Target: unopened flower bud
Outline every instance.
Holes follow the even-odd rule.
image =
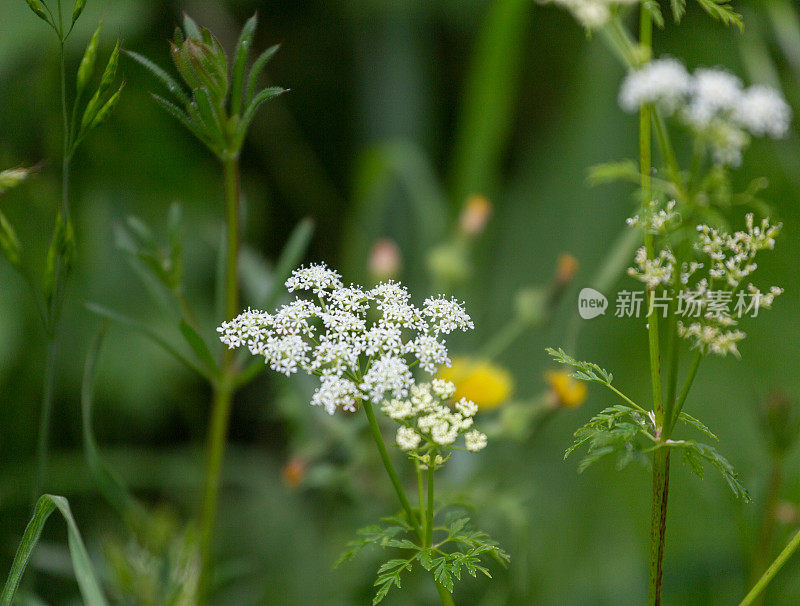
[[[576,258],[570,254],[564,253],[559,256],[557,263],[557,267],[555,275],[555,279],[557,287],[563,287],[569,284],[573,279],[578,270],[578,262]]]
[[[386,238],[375,241],[370,253],[368,262],[369,272],[374,281],[386,281],[397,277],[402,267],[402,258],[400,250],[395,242]]]
[[[292,458],[283,466],[282,473],[283,479],[287,486],[291,488],[296,488],[304,479],[306,472],[306,464],[301,458]]]
[[[486,197],[479,195],[473,195],[467,201],[461,213],[459,220],[459,231],[465,235],[473,237],[481,234],[484,230],[492,213],[492,204]]]

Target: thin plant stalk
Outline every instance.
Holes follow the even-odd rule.
[[[38,498],[46,482],[49,453],[50,431],[55,385],[60,317],[64,302],[64,291],[66,287],[66,265],[59,249],[55,264],[52,296],[45,312],[46,359],[44,373],[40,414],[37,442],[37,470],[33,496],[34,500]],[[67,224],[70,214],[69,193],[71,154],[71,130],[69,120],[66,85],[66,70],[65,47],[66,38],[63,34],[63,27],[61,11],[61,3],[59,0],[57,24],[60,47],[59,57],[61,94],[62,131],[62,180],[60,212],[63,223]]]
[[[800,546],[800,531],[799,529],[783,550],[764,573],[762,576],[742,601],[739,606],[749,606],[753,604],[772,579]]]
[[[757,581],[756,575],[760,574],[767,564],[771,547],[776,519],[776,512],[779,502],[779,496],[782,479],[783,457],[775,455],[773,458],[766,496],[760,533],[752,567],[752,583]]]
[[[663,571],[663,560],[669,481],[669,454],[666,449],[660,448],[654,451],[649,578],[648,585],[648,605],[653,606],[660,606]],[[661,432],[664,426],[664,412],[662,395],[658,319],[656,309],[648,309],[647,317],[650,370],[657,439],[662,440]],[[641,174],[643,217],[651,196],[651,139],[652,109],[650,105],[643,105],[640,110],[639,121],[640,170]],[[649,9],[643,4],[640,15],[640,44],[649,61],[652,48],[652,16]],[[646,253],[649,259],[654,257],[654,236],[644,229],[643,236]],[[648,289],[648,302],[656,293]]]
[[[434,497],[434,473],[432,467],[435,456],[432,452],[427,475],[427,510],[423,518],[423,527],[420,526],[417,517],[414,513],[398,475],[392,463],[370,401],[364,399],[362,406],[367,417],[371,434],[378,450],[383,464],[393,486],[399,501],[419,539],[429,548],[432,544]],[[455,606],[452,594],[440,583],[434,579],[435,584],[441,600],[442,606]],[[422,505],[421,472],[417,469],[420,501],[420,514],[422,514]]]
[[[202,562],[201,587],[207,580],[221,477],[233,398],[234,352],[226,347],[223,351],[219,378],[213,382],[212,409],[208,440],[208,457],[205,486],[200,524],[200,547]],[[223,159],[225,199],[226,243],[226,257],[224,281],[224,311],[226,320],[235,317],[239,310],[238,271],[239,227],[239,172],[238,159],[233,156]]]

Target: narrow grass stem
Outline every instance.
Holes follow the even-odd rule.
[[[800,545],[800,531],[799,529],[783,550],[764,573],[762,576],[742,601],[739,606],[750,606],[754,601],[762,592],[781,568],[797,549]]]
[[[37,441],[37,470],[33,498],[38,499],[46,481],[49,452],[50,431],[54,394],[58,349],[58,328],[63,304],[67,266],[61,255],[56,260],[53,282],[53,293],[44,313],[44,330],[46,337],[46,357]],[[62,167],[62,183],[60,211],[65,225],[69,219],[69,183],[71,155],[70,150],[71,138],[67,103],[65,46],[64,41],[60,39],[60,53],[59,57],[61,93],[61,107],[63,124]]]
[[[35,502],[38,498],[46,482],[48,462],[50,428],[54,395],[54,387],[56,371],[56,363],[58,348],[57,340],[54,335],[48,337],[47,343],[41,406],[37,442],[37,474],[34,486],[34,492],[32,496]]]
[[[779,502],[779,496],[782,479],[783,457],[775,454],[772,459],[770,477],[766,492],[761,528],[752,564],[752,577],[751,582],[755,583],[758,579],[757,575],[761,574],[767,565],[776,521],[776,512]]]

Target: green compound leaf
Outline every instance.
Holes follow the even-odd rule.
[[[575,360],[560,348],[556,350],[552,348],[547,348],[546,351],[557,362],[573,368],[575,371],[572,376],[578,379],[591,382],[595,382],[610,386],[613,379],[613,375],[600,367],[596,364],[589,362]]]
[[[741,30],[743,30],[743,23],[742,16],[735,11],[732,7],[729,0],[697,0],[698,3],[709,15],[727,25],[735,25]]]
[[[581,462],[578,469],[581,473],[591,465],[609,455],[618,455],[617,467],[621,469],[633,461],[646,464],[648,460],[646,455],[657,441],[653,433],[652,421],[648,416],[627,405],[619,404],[604,409],[574,433],[575,441],[565,452],[565,459],[582,446],[588,445],[587,453]]]
[[[703,462],[710,463],[723,477],[735,496],[745,502],[751,502],[749,494],[730,463],[714,448],[708,445],[691,441],[670,441],[665,444],[671,448],[681,449],[684,461],[692,472],[700,478],[704,478],[703,467]]]
[[[67,525],[69,548],[73,567],[84,603],[88,606],[107,606],[107,602],[103,594],[79,531],[72,515],[68,502],[64,497],[46,494],[39,498],[36,504],[33,516],[27,526],[16,554],[7,580],[0,598],[0,606],[9,606],[13,603],[16,592],[32,553],[39,539],[44,526],[51,513],[58,509]]]
[[[386,596],[391,588],[394,586],[401,589],[401,574],[406,570],[412,570],[412,561],[418,557],[416,553],[410,560],[396,559],[390,560],[381,565],[378,571],[378,575],[374,585],[378,590],[373,599],[373,606],[379,604]]]

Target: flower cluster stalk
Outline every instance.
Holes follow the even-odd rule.
[[[432,547],[434,500],[434,478],[433,461],[436,455],[431,455],[431,463],[428,467],[427,476],[427,507],[425,507],[423,499],[422,476],[421,469],[417,465],[417,476],[419,492],[420,518],[415,514],[411,506],[402,484],[391,460],[374,413],[373,407],[370,401],[364,400],[362,405],[368,420],[370,431],[382,461],[399,501],[418,537],[426,547]],[[442,606],[455,606],[452,594],[440,583],[434,579],[435,584],[441,600]],[[424,520],[421,526],[419,520]]]

